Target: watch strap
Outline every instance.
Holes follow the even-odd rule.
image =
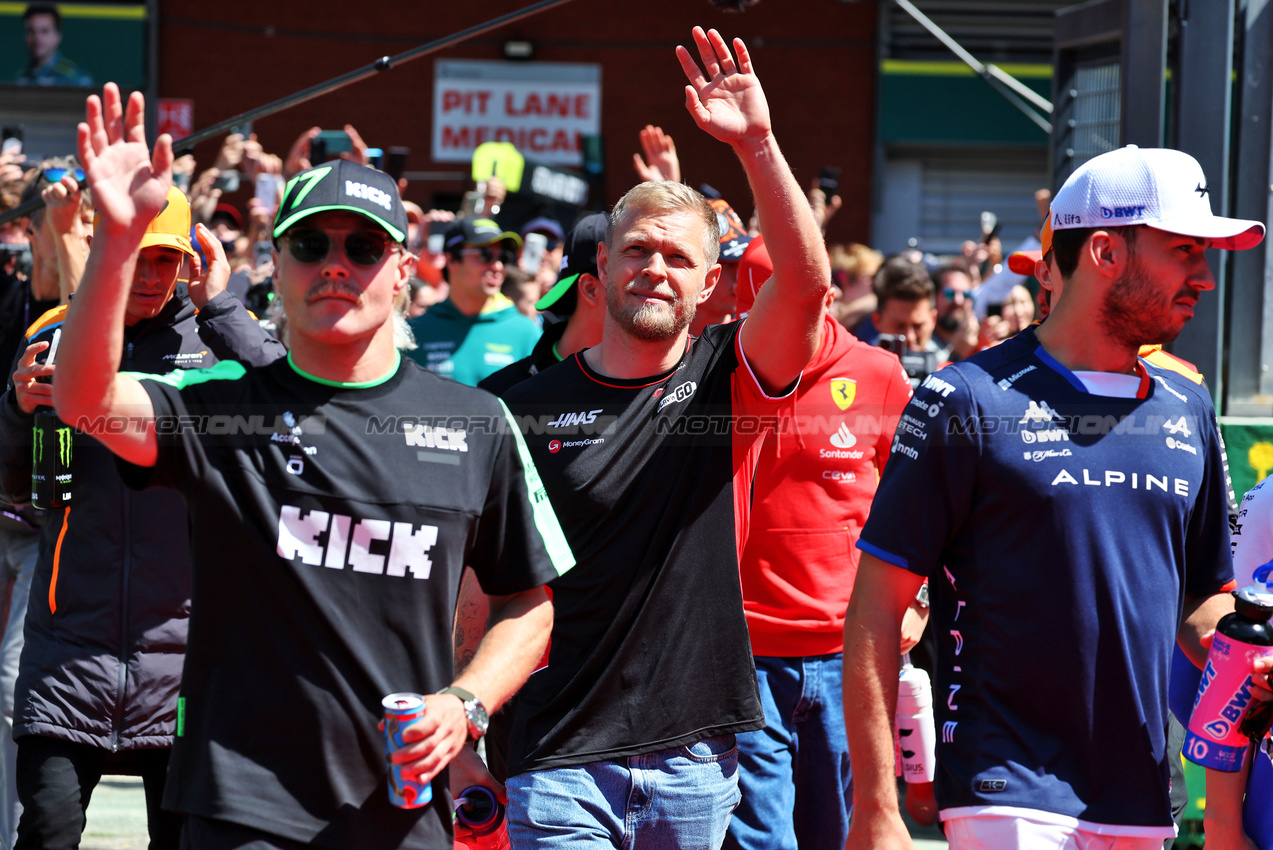
[[[438,692],[438,695],[450,694],[455,696],[461,700],[468,724],[468,732],[471,739],[476,741],[484,736],[489,726],[489,715],[484,705],[477,696],[461,688],[451,686]]]
[[[467,702],[478,701],[478,698],[472,693],[457,687],[451,686],[438,691],[436,695],[444,695],[449,694],[457,696],[463,702]]]

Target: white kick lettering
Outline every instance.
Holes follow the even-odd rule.
[[[404,576],[408,568],[415,578],[425,579],[429,578],[432,563],[426,553],[437,543],[437,528],[433,526],[422,526],[417,532],[411,523],[394,522],[393,527],[393,537],[386,574],[392,576]]]
[[[317,565],[322,563],[324,547],[317,542],[317,537],[327,529],[330,514],[322,511],[312,511],[302,520],[299,507],[285,505],[280,508],[277,554],[288,561],[299,556],[304,564]]]
[[[276,551],[280,558],[289,561],[299,558],[304,564],[342,570],[347,566],[360,573],[401,577],[409,574],[415,579],[429,579],[433,562],[427,554],[438,542],[438,530],[436,526],[376,519],[357,520],[349,516],[314,510],[303,516],[299,507],[282,504],[280,508]],[[372,552],[373,545],[388,540],[388,556]],[[319,540],[326,531],[326,543]]]
[[[390,536],[391,523],[387,521],[364,519],[353,528],[352,543],[349,555],[349,563],[354,571],[376,574],[383,574],[385,557],[370,553],[370,547],[373,540],[388,540]]]
[[[334,569],[343,569],[345,564],[345,557],[348,546],[350,526],[352,521],[350,517],[337,514],[334,518],[328,541],[326,557],[323,566]]]

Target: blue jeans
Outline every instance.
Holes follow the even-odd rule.
[[[842,654],[798,658],[756,657],[755,661],[767,728],[739,735],[739,783],[743,798],[730,823],[725,847],[746,850],[813,850],[844,847],[847,835],[852,801],[852,777],[845,733],[842,699]]]
[[[526,848],[624,848],[628,850],[716,850],[721,846],[730,816],[739,799],[735,736],[730,734],[663,751],[569,767],[527,772],[508,778],[508,831],[514,850]]]

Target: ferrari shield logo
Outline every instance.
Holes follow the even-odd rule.
[[[830,382],[831,394],[839,409],[846,410],[854,402],[856,391],[856,380],[845,378],[833,378]]]

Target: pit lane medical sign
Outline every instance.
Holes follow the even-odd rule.
[[[511,142],[526,158],[549,165],[582,167],[583,163],[581,137],[600,133],[601,66],[590,64],[489,62],[464,60],[439,60],[435,62],[432,159],[442,162],[468,162],[478,144],[493,141]]]

